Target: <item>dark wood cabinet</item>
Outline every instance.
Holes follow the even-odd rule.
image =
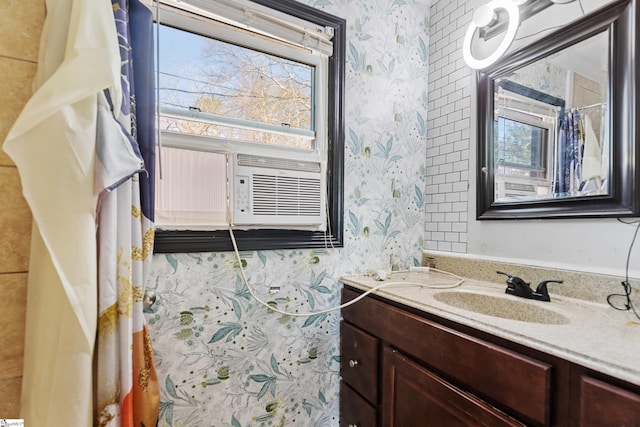
[[[341,325],[341,360],[343,361],[341,374],[343,380],[372,404],[375,405],[378,399],[377,393],[378,362],[378,339],[344,321]]]
[[[580,427],[640,427],[640,390],[636,387],[618,385],[606,380],[595,378],[589,373],[577,369],[575,374],[577,414],[576,418]]]
[[[520,426],[524,425],[473,395],[451,384],[392,348],[386,346],[383,351],[382,364],[382,426],[413,427],[434,426],[451,427],[464,427],[474,425],[492,427]]]
[[[340,427],[368,427],[377,425],[377,415],[376,408],[367,401],[356,392],[343,380],[340,386],[340,398],[342,406],[340,412]]]
[[[596,373],[562,359],[376,296],[370,296],[343,310],[341,345],[342,359],[341,410],[340,427],[503,426],[566,426],[570,427],[631,426],[640,427],[640,387]],[[343,302],[354,299],[362,292],[345,286],[343,293]]]

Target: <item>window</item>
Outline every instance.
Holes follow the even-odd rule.
[[[161,1],[157,34],[159,38],[158,87],[160,142],[156,183],[156,252],[226,251],[232,248],[227,229],[230,220],[244,231],[235,231],[240,250],[342,246],[342,213],[344,50],[345,21],[291,0],[269,1],[222,0],[215,2],[196,0],[177,2]],[[316,27],[315,32],[294,34],[299,21]],[[286,176],[278,175],[284,168]]]
[[[541,118],[531,115],[509,111],[500,111],[495,126],[495,140],[494,145],[497,173],[501,175],[511,175],[543,179],[547,178],[547,153],[549,145],[552,140],[553,128],[552,123],[546,122]]]
[[[499,108],[494,133],[495,185],[495,200],[500,200],[506,198],[534,198],[548,194],[550,190],[549,164],[552,160],[548,157],[549,147],[553,145],[553,124],[547,121],[542,117],[508,109]]]
[[[506,198],[530,199],[547,196],[551,189],[553,166],[553,154],[556,141],[556,127],[565,101],[539,92],[530,88],[508,80],[502,80],[497,83],[495,104],[494,141],[493,149],[495,190],[495,200],[500,201]]]

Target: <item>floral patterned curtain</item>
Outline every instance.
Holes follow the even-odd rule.
[[[96,181],[103,192],[100,201],[98,239],[99,244],[98,283],[99,310],[95,381],[96,389],[95,426],[156,426],[159,405],[159,393],[152,348],[143,313],[143,297],[152,254],[154,234],[153,226],[154,124],[152,16],[150,11],[138,0],[112,0],[113,9],[118,35],[122,68],[121,73],[121,87],[105,93],[98,118],[98,131]]]

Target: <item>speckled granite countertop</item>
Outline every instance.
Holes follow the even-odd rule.
[[[555,294],[549,285],[551,302],[534,301],[505,294],[505,284],[466,279],[459,287],[446,289],[442,288],[457,281],[453,278],[440,272],[395,272],[382,282],[365,275],[341,277],[340,282],[365,291],[383,283],[394,283],[377,291],[376,295],[456,322],[556,356],[583,366],[635,384],[640,385],[640,321],[635,321],[628,312],[616,311],[606,304]],[[445,302],[446,298],[453,297],[454,302],[464,301],[468,296],[458,294],[471,294],[470,302],[480,302],[478,310],[495,315],[482,314],[478,312],[456,307]],[[457,295],[443,295],[454,291]],[[519,317],[524,320],[512,320]],[[555,322],[550,324],[537,322]]]

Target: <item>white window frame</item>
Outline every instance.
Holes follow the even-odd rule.
[[[542,146],[543,158],[543,166],[542,170],[547,178],[551,168],[548,166],[553,164],[553,160],[551,153],[555,145],[555,122],[545,121],[545,117],[506,108],[499,108],[497,117],[525,124],[535,128],[544,129],[546,132],[546,137],[543,141]],[[521,164],[512,164],[508,162],[496,162],[496,165],[519,167],[524,169],[528,168],[534,170],[534,167]],[[531,116],[541,117],[539,119],[535,119]]]
[[[161,146],[198,151],[205,151],[230,155],[238,153],[256,153],[268,156],[282,156],[303,161],[317,161],[321,164],[322,188],[326,188],[328,141],[328,66],[327,43],[319,44],[320,50],[264,36],[265,31],[260,29],[247,31],[240,22],[233,28],[228,18],[215,15],[206,10],[196,8],[183,1],[162,0],[156,11],[161,24],[170,26],[182,30],[278,56],[313,67],[312,105],[312,130],[295,129],[219,116],[202,112],[160,107],[160,115],[181,119],[198,121],[235,127],[248,127],[255,130],[291,134],[313,139],[313,146],[311,150],[278,146],[268,146],[264,144],[209,136],[194,135],[170,131],[162,131],[159,136]],[[227,218],[227,223],[216,226],[196,226],[186,223],[181,226],[160,224],[160,228],[175,230],[225,229],[232,218]],[[318,227],[286,226],[243,225],[243,228],[261,228],[313,230]],[[332,36],[329,31],[320,38],[324,40]],[[294,20],[291,25],[299,25],[300,20]],[[304,27],[300,27],[301,34],[307,31]],[[207,3],[191,0],[190,3]],[[287,15],[279,14],[279,19]],[[230,184],[230,192],[235,191]],[[308,41],[308,37],[303,37],[304,41]],[[326,194],[322,199],[325,204]],[[228,175],[227,180],[234,179]]]

